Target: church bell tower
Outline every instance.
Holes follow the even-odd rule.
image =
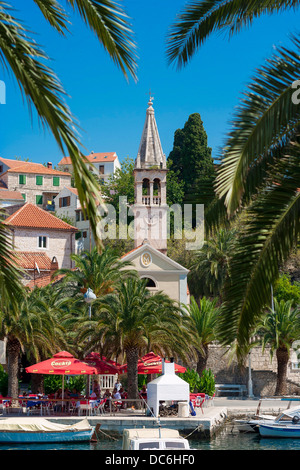
[[[135,164],[134,174],[135,188],[135,203],[133,208],[134,216],[134,235],[135,247],[139,246],[147,241],[151,246],[167,255],[167,237],[168,215],[168,208],[166,194],[166,179],[167,175],[166,158],[163,152],[155,119],[153,106],[152,104],[153,98],[150,97],[146,114],[146,118]]]

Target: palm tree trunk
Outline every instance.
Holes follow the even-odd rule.
[[[12,338],[8,337],[7,346],[8,370],[8,396],[12,398],[17,399],[19,394],[18,371],[19,363],[18,363],[20,352],[21,347],[19,342],[16,338],[12,337]]]
[[[287,390],[287,369],[289,358],[289,354],[287,349],[285,348],[280,348],[276,350],[277,364],[277,382],[276,386],[275,395],[285,395]]]
[[[197,372],[199,374],[200,378],[203,372],[206,368],[207,364],[209,351],[208,349],[208,345],[203,345],[203,351],[199,352],[201,351],[196,352],[198,353]]]
[[[138,392],[138,350],[136,347],[128,348],[125,349],[127,361],[127,367],[128,387],[128,398],[136,400],[135,399],[139,399]],[[134,402],[133,405],[136,406],[138,402]]]

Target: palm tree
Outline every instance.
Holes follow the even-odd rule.
[[[231,36],[252,24],[256,18],[265,14],[269,14],[276,13],[291,9],[296,9],[300,4],[299,0],[255,0],[246,2],[242,0],[189,0],[185,5],[170,28],[170,31],[167,37],[167,55],[169,63],[176,63],[178,68],[180,68],[186,65],[209,36],[217,31],[220,31]]]
[[[190,349],[188,331],[184,322],[184,316],[169,297],[160,292],[151,295],[144,280],[130,278],[117,285],[115,292],[100,299],[98,312],[96,312],[99,329],[102,335],[103,342],[109,347],[114,344],[115,351],[123,353],[127,360],[128,388],[128,397],[132,399],[138,399],[137,367],[139,356],[145,353],[150,344],[155,346],[159,343],[160,347],[170,351],[171,347],[174,352],[183,356]]]
[[[232,230],[227,230],[222,228],[213,235],[206,241],[201,249],[194,254],[194,260],[191,268],[189,282],[189,287],[197,296],[206,295],[215,297],[217,296],[221,297],[222,290],[225,280],[229,275],[229,262],[232,252],[235,239],[235,232]]]
[[[190,318],[192,331],[195,336],[195,341],[198,359],[197,362],[197,373],[201,376],[203,371],[206,369],[209,353],[209,345],[216,340],[216,326],[218,319],[220,309],[216,307],[217,300],[216,299],[212,301],[204,297],[200,299],[198,304],[193,296],[189,305],[185,307],[185,308]]]
[[[24,291],[23,296],[19,298],[18,307],[9,303],[4,307],[3,305],[0,314],[0,331],[1,337],[7,339],[6,345],[8,365],[8,395],[15,399],[18,397],[18,363],[21,352],[29,354],[38,360],[42,352],[51,352],[53,345],[57,344],[59,336],[58,333],[61,327],[59,323],[55,317],[49,313],[48,305],[43,302],[36,294],[36,289],[31,292]]]
[[[34,107],[43,126],[50,129],[61,151],[68,154],[71,158],[75,181],[82,207],[86,211],[89,218],[95,239],[99,247],[100,241],[97,230],[98,214],[97,204],[101,199],[96,178],[88,171],[87,162],[80,149],[80,143],[75,120],[64,100],[66,93],[52,69],[46,65],[48,58],[46,54],[31,37],[31,32],[16,19],[14,9],[6,2],[0,1],[0,60],[4,69],[10,70],[15,77],[22,92],[26,98],[29,108]],[[113,0],[67,0],[66,4],[70,10],[79,14],[84,22],[88,26],[123,73],[127,79],[129,74],[136,80],[135,46],[132,36],[132,32],[127,16],[122,7]],[[68,11],[63,7],[62,2],[55,0],[34,0],[49,24],[60,34],[65,36],[69,31]]]
[[[20,295],[22,295],[23,287],[21,280],[21,276],[22,272],[17,263],[17,256],[14,250],[9,229],[3,225],[0,220],[0,308],[10,302],[16,304]],[[0,210],[0,217],[2,216],[2,212]]]
[[[92,289],[97,298],[114,291],[115,286],[122,278],[133,277],[137,276],[136,270],[131,269],[126,269],[132,266],[130,262],[121,260],[118,254],[113,249],[106,247],[100,254],[95,246],[91,251],[85,251],[79,254],[71,254],[70,257],[75,263],[75,269],[60,268],[55,274],[64,274],[64,284],[68,284],[71,289],[73,288],[78,294],[81,290],[83,294],[88,288]]]
[[[293,48],[278,48],[275,54],[258,70],[243,97],[241,104],[234,117],[232,128],[220,157],[221,164],[217,173],[216,192],[220,202],[217,215],[221,221],[220,212],[230,218],[243,208],[245,212],[245,226],[238,238],[230,264],[230,277],[225,284],[220,327],[220,339],[227,344],[237,340],[240,352],[249,341],[249,336],[266,305],[270,305],[271,286],[278,277],[278,267],[288,256],[298,239],[300,226],[299,157],[299,132],[300,108],[292,102],[293,82],[298,79],[300,68],[300,42],[298,36],[293,36]],[[179,67],[187,63],[196,50],[213,31],[220,30],[234,33],[260,15],[299,6],[299,2],[277,1],[244,2],[243,1],[199,1],[188,3],[170,31],[168,55],[170,61],[177,60]]]
[[[287,301],[281,300],[279,303],[275,297],[274,300],[274,310],[270,309],[263,320],[259,333],[262,337],[263,350],[267,346],[269,346],[271,357],[276,353],[277,365],[277,379],[275,395],[284,395],[287,391],[287,367],[290,356],[290,352],[293,342],[299,339],[300,335],[300,309],[292,307],[292,301]]]

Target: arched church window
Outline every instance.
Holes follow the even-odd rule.
[[[142,194],[145,196],[149,196],[150,194],[150,183],[149,179],[145,178],[143,179]]]
[[[160,196],[161,190],[160,180],[159,178],[155,178],[153,182],[153,195],[156,196]]]
[[[141,278],[146,281],[146,287],[149,288],[157,288],[156,283],[153,279],[148,277],[143,277],[145,278]]]

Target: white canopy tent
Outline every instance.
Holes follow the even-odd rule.
[[[154,416],[158,418],[159,412],[159,401],[172,401],[185,402],[188,407],[189,399],[189,384],[175,374],[174,362],[167,363],[163,360],[162,375],[147,384],[147,403],[149,407],[153,412]]]

